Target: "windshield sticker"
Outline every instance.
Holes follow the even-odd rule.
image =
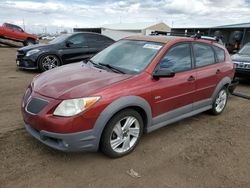
[[[150,44],[146,44],[142,47],[145,48],[157,50],[158,50],[163,46],[160,45]]]

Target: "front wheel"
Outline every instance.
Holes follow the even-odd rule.
[[[228,96],[228,91],[226,87],[223,87],[218,93],[213,103],[212,108],[210,111],[212,114],[217,115],[222,113],[225,108],[226,104],[227,104]]]
[[[57,67],[60,66],[60,62],[59,58],[55,55],[47,54],[49,55],[45,55],[40,58],[38,63],[40,71],[42,71],[43,72]]]
[[[102,135],[100,146],[101,149],[103,153],[110,157],[117,158],[117,157],[121,157],[131,152],[135,148],[138,143],[143,132],[143,122],[142,118],[138,112],[132,109],[127,109],[118,113],[114,116],[111,119],[106,126]]]

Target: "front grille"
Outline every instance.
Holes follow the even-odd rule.
[[[243,69],[250,69],[250,63],[241,62],[236,64],[236,68]]]
[[[37,114],[44,109],[45,105],[46,107],[49,102],[43,99],[37,98],[32,98],[29,102],[26,107],[26,111],[33,114]]]
[[[18,50],[16,55],[17,59],[22,59],[25,55],[25,53],[23,51],[19,50]]]

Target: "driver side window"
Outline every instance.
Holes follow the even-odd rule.
[[[159,63],[160,69],[168,69],[176,73],[186,71],[191,69],[192,67],[191,53],[190,49],[190,45],[187,43],[182,43],[184,44],[180,44],[176,45],[170,49],[160,61],[160,65]]]

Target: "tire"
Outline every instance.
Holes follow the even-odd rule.
[[[38,66],[40,71],[43,72],[57,67],[61,65],[60,59],[55,55],[51,54],[48,54],[44,55],[40,58],[38,60]]]
[[[24,46],[33,45],[37,42],[33,39],[29,38],[27,39],[23,42],[23,44]]]
[[[143,121],[141,115],[136,111],[132,109],[127,109],[117,113],[117,114],[113,116],[107,124],[104,130],[101,138],[100,147],[101,151],[106,155],[113,158],[116,158],[124,156],[132,152],[138,143],[142,135],[143,131]]]
[[[224,110],[226,106],[228,98],[228,89],[225,87],[223,87],[217,94],[214,100],[212,105],[212,109],[209,112],[214,115],[218,115],[222,113]]]

